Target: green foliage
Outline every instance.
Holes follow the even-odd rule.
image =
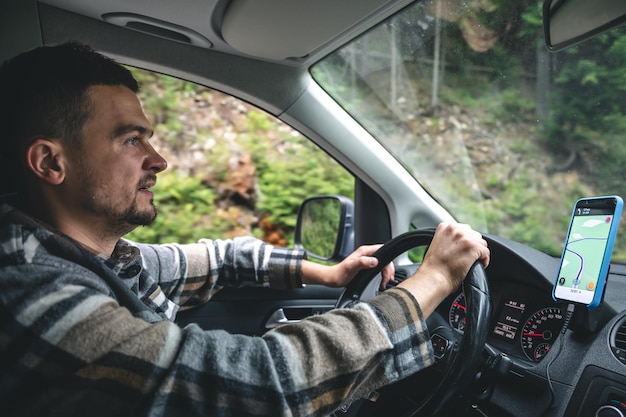
[[[225,225],[215,221],[212,216],[216,211],[213,203],[215,196],[212,190],[205,187],[198,178],[181,176],[174,172],[160,175],[156,185],[153,189],[155,196],[155,205],[158,211],[158,215],[153,225],[136,229],[125,237],[133,240],[148,243],[175,242],[185,243],[198,240],[203,237],[211,237],[225,232]]]
[[[555,206],[553,202],[542,204],[537,203],[545,200],[544,190],[537,187],[536,181],[524,175],[520,175],[502,184],[501,198],[486,201],[485,206],[489,232],[493,234],[508,237],[519,242],[526,243],[535,248],[556,256],[560,255],[568,224],[568,216],[571,212],[571,203],[585,194],[580,188],[571,189],[562,189],[565,194],[559,201],[560,206]]]
[[[623,99],[626,87],[626,74],[623,69],[626,63],[626,33],[624,29],[618,29],[604,34],[573,48],[559,54],[559,70],[554,80],[560,87],[552,98],[552,114],[551,123],[546,126],[543,137],[548,148],[557,155],[567,152],[575,152],[580,154],[578,168],[583,176],[595,189],[595,195],[612,194],[626,195],[626,186],[623,180],[626,176],[626,147],[622,139],[626,133],[626,103]],[[624,260],[626,252],[626,240],[618,238],[613,256]],[[571,59],[576,52],[584,52],[589,59],[581,60]],[[588,171],[593,175],[584,175]]]
[[[353,198],[354,179],[348,172],[306,138],[267,114],[256,109],[249,109],[237,140],[240,147],[252,155],[258,183],[259,195],[255,205],[259,216],[266,218],[281,229],[291,247],[299,208],[304,199],[315,195],[328,194],[340,194]],[[256,230],[255,235],[261,235]]]
[[[532,38],[536,38],[537,34],[543,30],[543,2],[537,1],[539,2],[530,2],[524,11],[520,14],[523,24],[520,30],[519,35],[520,37],[524,37],[528,36]]]
[[[145,111],[152,118],[156,134],[174,152],[189,152],[190,148],[202,153],[205,163],[192,167],[184,167],[184,171],[171,170],[160,174],[155,188],[155,204],[159,213],[153,225],[139,228],[128,235],[130,239],[150,243],[195,241],[201,238],[226,238],[248,233],[263,238],[258,219],[266,218],[281,231],[291,246],[299,206],[306,197],[322,194],[340,194],[353,197],[353,176],[307,139],[268,114],[232,98],[233,104],[224,103],[227,97],[199,86],[169,77],[130,68],[140,85],[141,96]],[[258,195],[252,208],[234,201],[221,201],[220,193],[230,186],[232,171],[231,160],[242,155],[251,155],[254,168]],[[202,119],[202,123],[196,126],[190,120]],[[245,106],[246,114],[237,117]]]
[[[144,109],[155,125],[155,129],[165,140],[171,146],[176,147],[185,128],[179,117],[179,113],[181,108],[181,98],[190,95],[196,94],[202,87],[173,77],[164,76],[157,73],[150,72],[131,67],[127,67],[131,72],[140,85],[140,92]]]
[[[535,103],[534,99],[528,96],[525,92],[518,88],[507,88],[499,94],[499,100],[490,102],[495,106],[493,112],[499,120],[505,122],[526,122],[531,120],[535,115]]]
[[[592,142],[596,145],[598,140],[603,140],[593,132],[610,132],[623,129],[626,124],[626,103],[623,99],[626,88],[626,75],[623,69],[626,63],[626,34],[623,29],[606,33],[575,48],[567,50],[559,54],[559,70],[553,81],[560,86],[552,100],[553,121],[546,130],[546,143],[554,149],[558,146],[573,150],[585,149]],[[588,59],[581,60],[574,58],[574,53],[584,51]],[[598,146],[604,146],[601,142]]]
[[[315,195],[328,194],[339,194],[353,198],[354,180],[341,166],[337,164],[307,140],[302,137],[295,136],[285,138],[283,153],[279,159],[276,154],[266,153],[268,159],[258,162],[259,172],[258,180],[261,196],[258,202],[258,208],[261,213],[268,215],[271,222],[280,225],[290,239],[296,223],[299,206],[304,199]]]

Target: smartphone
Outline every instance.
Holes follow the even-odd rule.
[[[584,305],[591,309],[597,308],[602,303],[613,246],[622,212],[623,204],[622,198],[618,196],[603,196],[579,199],[575,204],[571,218],[557,276],[553,288],[553,298],[557,301],[565,301]]]

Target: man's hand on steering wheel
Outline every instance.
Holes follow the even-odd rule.
[[[475,262],[480,261],[484,268],[488,266],[490,253],[486,242],[480,233],[473,230],[467,224],[451,223],[441,223],[436,229],[428,250],[420,267],[415,274],[397,286],[409,290],[418,301],[425,317],[429,316],[434,310],[448,295],[457,290]]]
[[[303,261],[302,270],[302,279],[304,284],[318,284],[330,287],[344,287],[349,284],[359,271],[374,268],[378,266],[378,259],[372,256],[383,244],[377,244],[375,245],[364,245],[359,247],[341,262],[331,266],[327,266],[307,261]],[[381,272],[382,278],[380,289],[384,289],[388,283],[394,279],[395,269],[393,263],[389,263],[383,267]]]

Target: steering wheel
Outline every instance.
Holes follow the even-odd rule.
[[[466,307],[466,323],[463,335],[459,343],[454,340],[448,340],[449,335],[455,333],[449,328],[439,333],[438,329],[430,329],[433,346],[438,346],[437,352],[443,354],[436,364],[443,368],[441,379],[422,401],[418,401],[407,415],[414,416],[440,416],[468,386],[480,366],[482,354],[489,330],[489,319],[491,308],[487,279],[482,265],[477,261],[471,268],[463,283]],[[346,287],[336,303],[336,308],[343,308],[361,300],[367,300],[375,295],[379,286],[383,267],[408,250],[420,246],[427,246],[432,240],[435,229],[427,228],[407,232],[392,239],[376,251],[374,255],[379,261],[377,267],[360,271],[357,275]],[[428,381],[431,386],[434,382]]]

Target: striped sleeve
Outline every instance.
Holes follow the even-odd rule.
[[[239,237],[231,240],[215,240],[203,239],[196,243],[190,244],[145,245],[139,244],[144,260],[144,265],[157,280],[167,297],[180,305],[191,306],[206,302],[216,291],[225,286],[237,287],[248,284],[266,285],[278,289],[298,288],[302,286],[301,269],[302,260],[306,258],[305,251],[295,249],[275,247],[253,237]]]

